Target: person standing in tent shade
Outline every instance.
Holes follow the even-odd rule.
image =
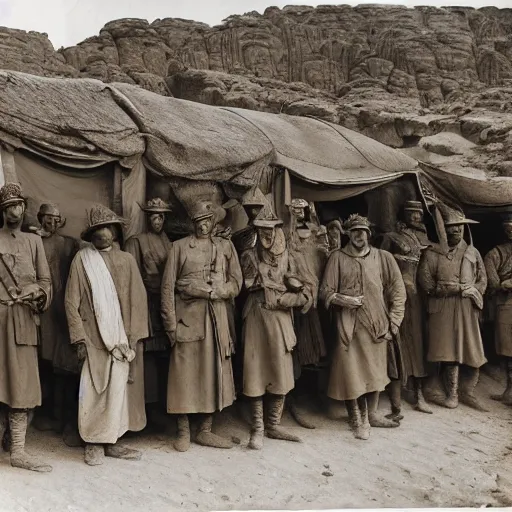
[[[47,309],[52,300],[50,271],[46,258],[41,238],[34,234],[20,232],[26,208],[26,201],[18,184],[8,182],[0,190],[0,211],[2,215],[3,226],[0,230],[0,440],[8,427],[10,431],[10,461],[12,466],[39,472],[50,472],[52,467],[25,453],[25,443],[28,421],[28,411],[41,404],[41,389],[39,377],[37,348],[39,315]]]
[[[70,446],[81,446],[81,441],[78,434],[77,419],[77,410],[79,375],[79,364],[76,352],[70,345],[69,336],[69,331],[66,320],[64,302],[64,295],[71,262],[79,248],[77,241],[70,237],[61,235],[58,230],[65,225],[65,221],[62,217],[57,205],[49,203],[43,203],[40,207],[37,217],[41,227],[35,232],[41,237],[49,266],[52,280],[53,300],[47,311],[41,317],[40,335],[41,339],[41,355],[42,359],[51,363],[53,374],[50,378],[51,388],[53,396],[53,418],[57,421],[56,430],[63,433],[64,442]]]
[[[512,405],[512,214],[506,214],[502,220],[503,228],[507,241],[491,250],[484,259],[489,285],[488,291],[495,308],[495,345],[497,354],[505,364],[506,376],[506,390],[501,394],[491,396],[495,400],[501,401],[507,405]]]
[[[105,456],[123,459],[140,460],[140,452],[118,445],[118,440],[126,431],[141,431],[146,425],[144,401],[143,360],[143,347],[139,341],[148,337],[148,312],[145,288],[135,260],[132,255],[116,248],[114,244],[115,229],[120,231],[122,223],[116,214],[103,205],[94,205],[88,213],[88,225],[81,235],[82,240],[92,243],[78,252],[72,262],[65,295],[65,305],[72,344],[76,346],[79,359],[83,361],[81,373],[79,400],[79,432],[85,443],[85,462],[90,465],[102,464]]]
[[[164,230],[165,217],[171,210],[168,204],[160,198],[154,198],[147,201],[146,205],[139,205],[146,215],[147,227],[146,232],[130,237],[125,244],[124,250],[134,257],[140,270],[147,293],[149,312],[149,338],[144,341],[145,394],[147,404],[165,403],[169,353],[169,342],[163,324],[161,314],[161,283],[167,257],[171,244]]]
[[[406,293],[399,267],[390,253],[372,247],[369,242],[371,232],[369,220],[357,214],[352,214],[344,223],[344,230],[351,240],[345,247],[332,253],[326,267],[320,290],[320,296],[328,310],[332,310],[337,336],[333,353],[327,395],[332,399],[345,401],[351,425],[356,438],[365,440],[369,438],[371,427],[397,427],[398,423],[380,416],[377,412],[380,392],[389,384],[387,361],[388,344],[398,332],[404,316]]]
[[[465,218],[463,213],[444,205],[441,209],[449,247],[446,253],[434,246],[427,249],[424,253],[418,268],[418,283],[428,296],[428,362],[443,363],[447,396],[438,398],[432,397],[433,402],[448,408],[457,408],[459,401],[480,411],[486,410],[474,395],[479,376],[479,368],[486,362],[480,330],[479,319],[483,306],[483,297],[487,284],[486,270],[480,254],[476,248],[464,241],[464,225],[478,223]]]
[[[256,246],[244,252],[241,257],[244,282],[248,295],[242,315],[244,320],[243,331],[244,358],[243,369],[243,394],[251,398],[252,424],[249,448],[258,450],[262,448],[264,432],[269,438],[300,442],[299,438],[283,429],[279,426],[284,407],[285,397],[294,387],[292,351],[296,345],[296,336],[293,326],[293,307],[302,307],[311,302],[311,293],[296,277],[294,264],[288,252],[285,236],[282,227],[283,221],[274,218],[254,219],[253,225],[257,232],[257,241]],[[264,412],[264,399],[267,407],[266,416]]]
[[[189,215],[194,224],[194,234],[174,242],[169,252],[162,282],[162,315],[165,329],[171,343],[167,401],[167,413],[178,415],[178,437],[174,444],[175,449],[180,452],[187,451],[190,445],[189,414],[202,414],[196,440],[197,444],[219,448],[232,448],[233,442],[212,433],[213,414],[232,404],[235,399],[235,391],[231,358],[234,348],[234,341],[231,334],[228,309],[232,300],[239,294],[242,281],[241,269],[235,249],[230,240],[213,235],[216,223],[212,203],[202,201],[187,207]]]
[[[426,366],[426,350],[424,336],[424,326],[426,320],[423,316],[423,305],[417,285],[417,270],[422,253],[428,246],[432,245],[428,239],[426,228],[423,222],[423,204],[419,201],[406,201],[404,205],[404,223],[399,222],[397,231],[385,234],[380,248],[393,254],[402,273],[407,294],[404,319],[400,327],[401,348],[404,365],[404,374],[405,379],[412,377],[416,401],[415,407],[419,412],[432,413],[423,396],[423,380],[427,377]],[[388,390],[391,404],[391,414],[387,416],[398,421],[404,418],[401,414],[401,379],[391,380]]]

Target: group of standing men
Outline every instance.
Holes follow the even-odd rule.
[[[51,467],[26,453],[24,444],[30,410],[42,404],[37,342],[41,340],[41,357],[52,362],[55,415],[69,440],[74,428],[85,445],[85,462],[91,465],[102,464],[104,456],[137,460],[141,453],[117,443],[127,431],[141,431],[146,425],[146,404],[157,401],[164,386],[167,412],[177,416],[178,433],[174,448],[186,452],[191,442],[190,415],[200,415],[196,443],[219,448],[232,448],[233,442],[212,432],[213,414],[234,403],[236,395],[232,361],[236,345],[235,297],[245,290],[242,318],[242,393],[251,400],[251,431],[249,448],[261,450],[264,436],[296,442],[299,438],[279,426],[286,397],[294,387],[302,366],[321,365],[327,355],[331,363],[327,396],[345,401],[355,438],[368,439],[371,427],[397,427],[401,419],[401,388],[412,377],[418,411],[432,413],[422,392],[428,364],[441,364],[445,383],[430,400],[452,409],[460,401],[484,411],[474,394],[479,368],[485,361],[478,320],[487,284],[486,270],[479,252],[464,240],[464,226],[471,222],[459,212],[446,207],[443,213],[449,248],[446,252],[429,241],[423,222],[423,204],[411,200],[404,205],[404,223],[383,238],[380,250],[370,245],[371,226],[367,219],[354,213],[343,224],[335,219],[324,228],[307,217],[308,205],[304,200],[293,201],[291,231],[286,235],[282,221],[275,217],[262,195],[251,191],[240,200],[250,222],[232,243],[229,229],[220,230],[218,211],[210,202],[198,202],[187,209],[195,229],[191,235],[171,243],[163,229],[169,206],[157,197],[140,206],[147,215],[147,231],[123,242],[122,220],[104,205],[91,206],[81,243],[57,233],[63,222],[57,206],[42,204],[38,218],[41,225],[35,234],[21,231],[26,204],[19,184],[5,184],[0,190],[0,207],[3,223],[0,233],[0,437],[8,430],[12,466],[47,472]],[[496,336],[498,353],[508,358],[508,390],[497,398],[512,404],[512,242],[493,249],[486,260],[490,289],[497,306]],[[379,393],[387,389],[393,410],[386,418],[378,413]],[[507,236],[512,240],[512,223],[505,223]],[[145,385],[154,376],[155,386]]]

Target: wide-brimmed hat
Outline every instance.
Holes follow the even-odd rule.
[[[253,222],[253,226],[257,228],[261,228],[272,229],[278,226],[279,226],[283,225],[283,221],[279,219],[275,218],[271,218],[269,219],[255,219]]]
[[[213,203],[209,202],[198,202],[188,208],[188,212],[190,217],[192,221],[196,222],[203,219],[214,216],[215,210]]]
[[[8,206],[12,204],[20,203],[21,202],[26,204],[26,199],[23,195],[21,186],[17,183],[7,183],[0,188],[0,209],[3,209]]]
[[[422,202],[420,201],[412,200],[405,201],[405,202],[403,207],[404,211],[418,211],[422,213],[424,212],[424,208]]]
[[[147,204],[142,204],[138,202],[138,204],[142,211],[149,214],[154,213],[167,213],[172,211],[169,204],[164,201],[160,198],[156,198],[150,199],[145,203]]]
[[[81,234],[81,238],[85,241],[90,242],[93,232],[99,228],[111,225],[116,225],[122,227],[124,225],[125,221],[106,206],[99,204],[92,206],[90,210],[87,211],[87,226]]]
[[[469,219],[467,219],[462,211],[449,207],[445,205],[445,206],[441,211],[445,227],[452,226],[470,224],[477,224],[480,222]]]
[[[258,206],[262,208],[266,205],[267,201],[262,191],[257,187],[251,189],[242,196],[241,201],[242,206],[245,207]]]
[[[351,214],[348,218],[344,223],[343,227],[344,231],[348,232],[349,231],[362,229],[367,231],[371,234],[371,224],[367,218],[362,216],[358,214]]]

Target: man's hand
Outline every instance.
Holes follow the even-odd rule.
[[[175,345],[176,341],[176,332],[174,331],[166,331],[167,336],[170,342],[172,348]]]
[[[399,326],[391,322],[390,325],[390,330],[393,335],[394,336],[396,337],[399,332]]]
[[[122,362],[125,361],[125,357],[120,348],[116,346],[112,351],[111,354],[115,359]]]
[[[81,363],[86,360],[87,355],[87,351],[85,343],[85,340],[81,340],[75,344],[76,349],[76,353],[79,361]]]
[[[512,290],[512,279],[508,279],[501,282],[501,287],[505,290]]]
[[[20,299],[27,302],[34,301],[38,299],[44,295],[43,290],[35,283],[33,283],[24,287],[18,297]]]
[[[364,297],[362,296],[349,296],[337,293],[332,301],[333,304],[343,308],[352,309],[356,309],[362,306]]]

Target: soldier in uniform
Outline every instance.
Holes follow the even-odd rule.
[[[355,438],[365,440],[369,438],[371,427],[397,427],[398,423],[382,417],[378,413],[379,394],[389,383],[387,359],[388,344],[398,331],[404,315],[406,293],[399,267],[391,254],[371,246],[369,242],[370,224],[366,218],[353,213],[343,225],[351,240],[345,247],[332,253],[326,267],[320,291],[320,295],[327,309],[332,309],[337,335],[334,347],[327,395],[334,400],[345,401]]]
[[[402,273],[407,295],[404,319],[400,328],[400,345],[403,364],[404,379],[412,377],[414,387],[416,402],[415,408],[420,412],[433,413],[423,397],[422,382],[427,375],[426,368],[426,349],[424,341],[424,328],[423,307],[417,284],[417,270],[422,252],[430,245],[423,219],[423,204],[419,201],[407,201],[404,206],[404,223],[399,222],[397,231],[385,234],[380,248],[391,252],[394,256]],[[401,414],[401,379],[392,379],[388,389],[392,408],[390,418],[399,421],[404,418]]]
[[[167,401],[167,413],[178,415],[178,437],[174,444],[176,451],[187,451],[190,445],[189,414],[202,414],[196,442],[202,445],[220,448],[232,448],[232,441],[212,433],[213,414],[232,404],[235,399],[235,392],[231,359],[234,347],[229,318],[230,301],[238,295],[243,280],[237,254],[231,240],[214,236],[215,225],[213,204],[206,202],[200,202],[189,206],[189,215],[194,224],[195,233],[172,244],[168,257],[162,282],[162,315],[165,329],[171,343]]]
[[[434,401],[447,408],[454,408],[458,406],[459,401],[478,410],[486,410],[474,395],[479,376],[479,368],[486,362],[480,330],[479,320],[483,305],[483,297],[487,284],[487,279],[483,261],[477,249],[464,240],[464,226],[477,222],[465,218],[464,213],[445,206],[441,211],[446,231],[449,249],[446,253],[434,246],[427,249],[424,253],[418,269],[418,282],[428,297],[428,348],[427,361],[443,364],[447,395]]]
[[[147,225],[146,232],[130,237],[125,244],[124,250],[134,257],[141,274],[146,289],[149,311],[149,337],[144,342],[145,398],[147,404],[161,403],[165,404],[169,351],[170,345],[161,319],[161,283],[167,257],[171,244],[164,230],[165,217],[171,210],[168,204],[159,198],[154,198],[147,201],[146,205],[139,205],[146,215]]]
[[[66,224],[56,204],[44,203],[40,207],[37,217],[41,227],[35,232],[41,237],[49,266],[52,280],[53,300],[47,311],[41,317],[40,333],[41,337],[41,355],[43,360],[47,361],[52,365],[53,375],[53,416],[57,421],[56,430],[64,433],[64,442],[70,446],[79,446],[81,442],[79,437],[77,424],[78,404],[79,362],[76,353],[70,345],[69,334],[65,313],[64,300],[65,289],[71,263],[79,247],[78,242],[73,238],[62,235],[57,231]]]
[[[506,375],[506,390],[501,394],[491,396],[495,400],[501,401],[507,405],[512,405],[512,215],[508,214],[502,219],[503,228],[507,241],[491,250],[484,259],[488,280],[488,291],[495,308],[495,342],[496,352],[501,358],[505,365]]]
[[[262,449],[264,431],[270,438],[299,442],[299,438],[289,433],[279,426],[284,406],[285,397],[294,386],[292,351],[296,344],[296,336],[293,326],[293,307],[304,307],[311,300],[311,294],[296,277],[294,264],[288,253],[285,236],[281,227],[282,221],[275,219],[256,219],[253,224],[258,233],[256,246],[244,252],[241,259],[245,287],[249,293],[242,315],[244,320],[243,333],[244,354],[243,375],[243,394],[251,398],[252,418],[252,425],[249,449]],[[267,414],[264,415],[264,398],[267,406]]]
[[[25,440],[28,423],[28,412],[41,404],[41,389],[39,377],[37,348],[39,316],[51,304],[51,276],[41,238],[34,234],[20,232],[26,208],[26,201],[18,184],[9,183],[0,188],[0,210],[2,214],[3,225],[0,231],[0,436],[2,439],[8,425],[10,432],[10,461],[12,466],[39,472],[47,472],[53,470],[50,466],[29,455],[25,450]]]

